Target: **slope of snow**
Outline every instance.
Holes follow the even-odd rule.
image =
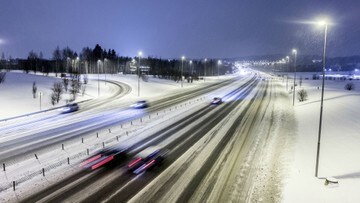
[[[360,102],[360,82],[357,80],[325,80],[325,87],[321,144],[319,167],[319,178],[315,178],[315,168],[317,144],[320,114],[321,80],[303,80],[303,86],[298,88],[307,90],[309,97],[307,101],[301,103],[295,102],[295,111],[298,124],[296,136],[295,153],[292,161],[286,163],[289,172],[284,181],[285,183],[283,191],[283,202],[358,202],[360,199],[359,187],[360,189],[360,161],[359,157],[360,151],[360,110],[359,106]],[[333,184],[325,185],[324,177],[334,177],[338,179],[339,184]],[[345,84],[350,82],[355,83],[355,91],[348,91],[344,89]],[[310,74],[302,73],[303,78],[307,77],[312,78]]]

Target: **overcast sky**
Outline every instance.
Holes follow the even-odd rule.
[[[322,54],[324,30],[320,27],[310,24],[303,23],[326,15],[334,23],[329,26],[328,43],[328,55],[335,56],[360,55],[360,0],[201,0],[0,0],[0,53],[4,52],[7,56],[18,57],[26,57],[31,50],[38,52],[42,51],[45,58],[50,58],[57,45],[61,48],[68,46],[77,52],[86,46],[93,48],[97,43],[107,49],[114,49],[122,56],[134,56],[140,50],[147,56],[155,56],[165,58],[177,58],[184,55],[190,58],[217,58],[273,54],[289,54],[292,48],[297,48],[300,54]]]

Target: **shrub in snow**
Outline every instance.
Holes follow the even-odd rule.
[[[83,97],[86,91],[86,85],[82,85],[81,88],[81,93]]]
[[[33,98],[36,98],[37,88],[35,81],[33,83],[32,90]]]
[[[88,82],[88,77],[89,76],[85,75],[84,74],[83,79],[84,84],[87,84]]]
[[[57,97],[55,93],[53,92],[50,97],[51,104],[54,105],[55,105],[56,101],[57,101]]]
[[[6,74],[6,72],[0,72],[0,84],[5,82]]]
[[[344,88],[347,90],[351,91],[352,89],[353,91],[355,87],[353,83],[347,83]]]
[[[56,82],[52,85],[54,86],[50,89],[52,89],[51,99],[51,103],[54,105],[52,101],[53,101],[53,99],[57,102],[55,103],[59,103],[59,102],[61,98],[61,94],[62,95],[64,91],[63,90],[63,84],[62,86],[61,82]]]
[[[308,95],[306,91],[307,90],[302,89],[297,92],[299,102],[303,102],[303,101],[307,100]]]
[[[71,96],[72,94],[72,99],[70,100],[74,101],[76,98],[77,93],[79,93],[81,89],[81,82],[80,84],[79,80],[71,80],[70,91]]]
[[[63,85],[66,92],[67,92],[68,88],[68,86],[69,82],[67,78],[63,78]]]

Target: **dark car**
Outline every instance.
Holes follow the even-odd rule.
[[[99,151],[94,154],[90,157],[83,161],[80,165],[80,167],[91,170],[94,170],[98,168],[103,166],[107,166],[110,167],[118,164],[122,162],[126,159],[127,153],[127,149],[119,146],[114,146],[112,147],[106,148]]]
[[[148,101],[142,100],[141,101],[137,101],[136,103],[131,105],[131,107],[135,108],[136,109],[140,109],[149,107],[148,103],[146,102]]]
[[[151,146],[142,151],[136,155],[134,157],[129,163],[127,166],[129,171],[135,174],[138,174],[151,169],[157,166],[163,162],[168,151],[164,149],[155,146]]]
[[[217,105],[222,103],[222,99],[219,97],[214,97],[212,101],[211,102],[212,105]]]
[[[67,113],[74,112],[79,110],[79,105],[76,103],[70,103],[68,104],[62,108],[61,107],[61,112],[63,113]]]

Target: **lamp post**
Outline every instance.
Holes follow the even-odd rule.
[[[100,85],[99,78],[99,71],[100,73],[99,69],[99,65],[101,61],[100,62],[100,58],[97,62],[98,74],[98,98],[100,94],[100,86],[99,83]]]
[[[320,114],[319,127],[318,136],[317,153],[316,160],[316,164],[315,177],[318,177],[318,168],[319,164],[320,146],[321,137],[322,123],[323,105],[324,90],[325,76],[326,57],[327,35],[328,27],[328,26],[327,22],[323,21],[321,22],[319,22],[319,24],[324,26],[324,41],[323,54],[323,58],[322,77],[322,88],[321,97]]]
[[[78,57],[76,57],[76,61],[75,64],[76,62],[75,67],[77,70],[76,71],[80,73],[80,58]],[[77,63],[77,67],[76,65]]]
[[[72,60],[68,57],[67,56],[66,65],[66,72],[69,73],[69,64],[71,61]]]
[[[191,75],[193,75],[193,71],[192,64],[193,63],[191,59],[189,62],[190,65]]]
[[[105,86],[106,84],[106,69],[107,65],[106,67],[107,63],[107,58],[104,58],[104,61],[103,66],[105,77],[104,75],[105,79]]]
[[[140,97],[140,65],[142,53],[140,50],[138,53],[139,64],[138,69],[138,97]]]
[[[218,80],[219,78],[219,67],[222,63],[221,60],[218,60],[217,67],[218,71],[217,69]]]
[[[289,69],[289,63],[290,59],[289,61],[289,56],[286,56],[287,62],[287,72]],[[288,74],[285,76],[287,76],[286,85],[286,89],[288,92]]]
[[[181,59],[182,59],[182,63],[181,76],[181,87],[183,87],[183,63],[185,59],[185,56],[182,56]]]
[[[206,70],[206,66],[207,58],[205,58],[204,61],[204,81],[205,83]]]
[[[42,110],[42,106],[41,102],[42,94],[43,94],[40,90],[39,94],[40,104],[40,112]]]
[[[295,97],[295,92],[296,78],[296,64],[297,50],[295,49],[293,49],[292,52],[294,55],[294,84],[293,88],[294,86],[293,91],[293,105],[294,107]]]

